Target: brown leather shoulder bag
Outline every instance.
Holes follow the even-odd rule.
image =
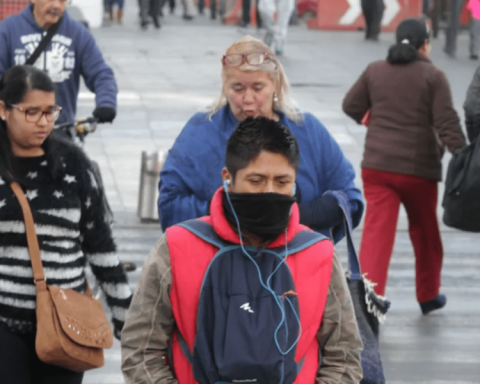
[[[104,365],[103,349],[113,346],[113,336],[111,328],[100,302],[92,296],[89,286],[83,294],[70,289],[64,289],[48,284],[44,272],[33,217],[30,206],[22,189],[17,182],[12,182],[11,187],[21,206],[24,218],[27,239],[36,289],[36,316],[37,320],[36,341],[36,351],[40,360],[46,363],[63,367],[73,371],[81,372],[91,369],[100,367]]]

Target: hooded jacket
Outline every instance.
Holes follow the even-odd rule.
[[[57,104],[62,107],[62,113],[57,123],[70,122],[75,120],[78,91],[79,91],[80,76],[84,77],[85,83],[90,90],[96,94],[96,105],[107,108],[116,109],[117,86],[112,69],[106,64],[98,46],[90,32],[85,26],[71,18],[65,10],[57,32],[51,42],[37,60],[34,66],[47,72],[57,86]],[[23,65],[39,44],[47,32],[38,26],[33,15],[33,5],[29,5],[20,14],[9,17],[0,23],[0,78],[11,67],[17,65]]]

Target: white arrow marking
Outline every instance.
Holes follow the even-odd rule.
[[[347,25],[352,24],[355,22],[362,12],[361,7],[361,0],[345,0],[349,3],[349,8],[345,14],[340,18],[339,23],[341,25]]]
[[[399,4],[398,0],[384,0],[385,7],[384,16],[383,14],[382,24],[383,26],[387,26],[392,22],[399,12],[401,8],[400,4]]]

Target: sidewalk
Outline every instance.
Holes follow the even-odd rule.
[[[130,0],[126,6],[124,26],[114,25],[92,31],[106,58],[114,70],[120,88],[118,117],[113,125],[101,126],[97,132],[87,139],[87,151],[100,163],[105,180],[109,199],[115,211],[131,215],[136,211],[139,185],[140,157],[142,151],[167,151],[186,122],[195,112],[204,109],[221,91],[220,60],[227,47],[242,36],[237,26],[222,26],[219,21],[211,21],[207,13],[191,22],[184,21],[179,14],[173,16],[167,15],[163,20],[161,30],[141,30],[138,24],[136,2]],[[304,25],[291,28],[284,55],[281,59],[301,109],[313,113],[323,122],[339,143],[359,174],[366,128],[357,125],[341,112],[341,102],[346,92],[369,62],[385,57],[389,46],[394,40],[393,34],[383,34],[379,44],[364,42],[362,32],[324,32],[307,30]],[[462,34],[459,43],[459,60],[447,59],[442,51],[443,38],[433,42],[433,61],[445,71],[451,83],[456,108],[461,114],[465,94],[477,64],[467,58],[467,34]],[[79,116],[89,115],[93,108],[93,95],[83,90],[79,102]],[[399,229],[406,229],[405,215],[402,211]],[[253,28],[250,33],[261,38]],[[357,183],[362,186],[359,177]]]

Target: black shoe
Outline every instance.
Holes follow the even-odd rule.
[[[211,15],[211,20],[216,20],[216,13],[212,12]]]
[[[446,49],[448,48],[443,48],[443,50],[446,55],[451,58],[455,58],[456,56],[455,52],[448,50]]]
[[[156,29],[160,29],[161,25],[160,24],[157,16],[153,16],[155,17],[152,17],[153,21],[153,23]]]
[[[478,60],[479,58],[480,57],[476,54],[471,54],[470,57],[471,60]]]
[[[170,14],[173,15],[175,10],[174,8],[170,8]]]
[[[432,300],[429,301],[424,303],[420,303],[420,305],[423,315],[426,315],[431,312],[438,309],[442,308],[446,305],[447,301],[447,299],[445,295],[440,293],[437,297]]]
[[[189,21],[193,20],[193,16],[185,14],[184,13],[183,18],[184,20],[188,20]]]
[[[146,30],[148,27],[149,22],[147,21],[142,21],[141,24],[141,28],[144,30]]]

